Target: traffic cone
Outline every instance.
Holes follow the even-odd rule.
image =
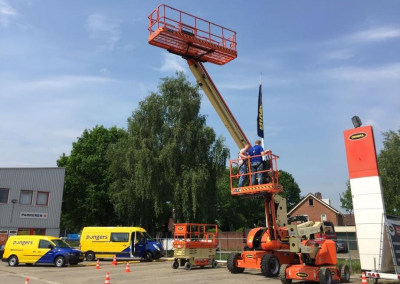
[[[110,284],[110,282],[109,271],[108,273],[107,271],[105,280],[104,284]]]
[[[98,258],[97,261],[95,269],[101,269],[100,265],[100,261]]]
[[[26,278],[25,283],[25,284],[29,284],[29,278]]]
[[[362,282],[360,283],[365,284],[367,284],[368,283],[366,277],[365,273],[366,272],[362,271]]]
[[[111,264],[115,266],[116,265],[117,265],[116,255],[114,255],[113,260]]]
[[[127,261],[126,266],[125,272],[127,273],[131,272],[130,267],[129,261],[128,263]]]

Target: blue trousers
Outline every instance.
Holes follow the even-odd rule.
[[[246,174],[248,169],[248,165],[247,163],[243,163],[243,164],[239,166],[239,171],[240,175],[239,182],[239,187],[243,187],[245,182],[247,179],[247,175],[244,174]]]
[[[261,162],[254,162],[256,163],[251,163],[251,171],[254,172],[258,172],[257,174],[258,180],[258,184],[262,184],[262,177],[263,173],[261,172],[263,169],[263,163]],[[252,185],[256,185],[256,174],[252,174]]]

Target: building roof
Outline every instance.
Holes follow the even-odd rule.
[[[293,208],[288,212],[288,216],[289,215],[299,207],[311,197],[312,198],[326,207],[332,211],[337,214],[343,215],[343,214],[334,208],[318,198],[314,195],[314,194],[310,193],[305,197]]]

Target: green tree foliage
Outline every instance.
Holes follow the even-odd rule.
[[[61,226],[71,231],[77,231],[81,229],[85,226],[115,225],[114,209],[109,200],[108,191],[111,183],[115,178],[108,170],[108,163],[105,157],[107,149],[110,145],[117,142],[122,137],[126,135],[124,131],[115,127],[108,129],[102,126],[97,126],[90,130],[85,130],[82,135],[77,141],[73,143],[72,150],[70,156],[66,156],[65,153],[57,160],[57,166],[66,168],[66,172],[61,219]]]
[[[218,181],[218,199],[216,204],[217,212],[217,223],[222,231],[234,231],[243,228],[252,228],[264,222],[265,224],[265,209],[263,199],[245,198],[241,196],[231,196],[230,173],[228,168]],[[237,184],[237,179],[233,181]],[[234,174],[236,174],[236,168],[235,170]]]
[[[284,190],[281,195],[282,197],[286,198],[288,211],[289,211],[300,202],[301,199],[300,194],[301,190],[294,178],[291,174],[285,171],[280,170],[279,181],[279,183],[283,186],[283,190]]]
[[[207,126],[205,118],[199,113],[201,100],[201,95],[197,86],[192,86],[183,73],[179,73],[174,77],[162,78],[157,93],[152,93],[143,101],[139,103],[139,107],[128,120],[128,135],[110,149],[108,156],[111,166],[111,171],[118,177],[113,183],[111,189],[111,197],[118,216],[129,222],[154,230],[156,224],[166,224],[174,209],[175,222],[213,222],[216,215],[215,203],[217,192],[217,179],[224,171],[229,151],[225,146],[223,138],[217,138],[213,129]]]
[[[384,139],[383,144],[384,148],[380,152],[378,156],[378,160],[379,168],[383,190],[386,212],[387,214],[396,215],[400,215],[400,129],[397,133],[391,130],[383,133]]]
[[[348,180],[346,183],[347,189],[346,191],[340,194],[339,195],[341,204],[341,208],[345,209],[346,212],[350,214],[354,213],[353,212],[353,206],[351,190],[350,183]]]

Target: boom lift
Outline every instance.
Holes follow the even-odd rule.
[[[280,279],[283,284],[290,284],[293,280],[297,280],[318,282],[322,284],[331,284],[333,280],[338,280],[344,283],[348,283],[350,279],[350,272],[347,265],[341,265],[337,268],[336,246],[335,242],[331,240],[324,240],[318,243],[312,240],[315,239],[316,235],[321,235],[324,231],[324,222],[316,222],[311,221],[296,225],[288,225],[290,247],[290,251],[299,254],[300,264],[296,264],[292,265],[288,264],[283,264],[280,269]]]
[[[220,65],[224,65],[237,57],[236,45],[236,32],[205,20],[165,5],[159,5],[149,16],[149,44],[163,48],[186,59],[191,71],[233,138],[239,149],[250,143],[229,109],[202,63],[208,62]],[[246,268],[260,269],[265,276],[278,276],[280,264],[297,263],[297,255],[289,250],[288,234],[287,229],[286,200],[278,195],[283,189],[279,182],[279,173],[277,167],[277,157],[270,150],[267,154],[269,168],[262,171],[268,183],[252,184],[250,175],[258,172],[250,172],[250,161],[247,162],[248,170],[246,175],[250,181],[250,185],[240,188],[236,187],[236,181],[242,175],[233,170],[239,166],[239,160],[231,160],[230,165],[231,195],[263,198],[265,204],[266,222],[266,227],[252,229],[248,236],[247,243],[249,250],[239,254],[233,253],[228,258],[227,265],[230,273],[241,273]]]

